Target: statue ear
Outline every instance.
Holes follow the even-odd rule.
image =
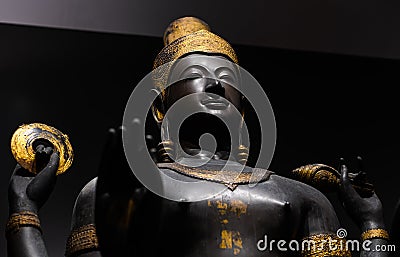
[[[152,93],[156,95],[152,105],[152,113],[154,118],[157,123],[161,123],[163,120],[165,113],[164,109],[165,110],[163,102],[162,95],[158,90],[154,89],[152,89],[151,92]]]

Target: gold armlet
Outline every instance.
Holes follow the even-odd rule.
[[[71,256],[77,253],[78,252],[86,250],[94,250],[99,248],[98,237],[97,239],[96,229],[94,224],[88,224],[72,231],[67,241],[65,256]]]
[[[351,257],[351,252],[347,249],[346,244],[346,240],[337,236],[333,234],[319,234],[317,235],[313,235],[302,240],[301,250],[301,255],[305,257],[321,257],[332,256]]]
[[[362,241],[376,238],[379,238],[389,240],[389,234],[386,230],[382,229],[371,229],[366,231],[361,234]]]
[[[40,225],[40,221],[38,217],[35,213],[28,211],[23,211],[21,212],[12,214],[9,218],[9,219],[6,226],[6,236],[10,235],[9,234],[18,232],[21,227],[26,227],[28,226],[37,228],[42,234],[42,231]]]

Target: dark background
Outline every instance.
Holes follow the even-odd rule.
[[[0,143],[1,168],[0,179],[0,231],[4,231],[8,211],[7,202],[7,184],[15,163],[10,151],[9,143],[14,130],[23,123],[40,122],[51,125],[68,134],[75,150],[75,160],[69,172],[58,177],[57,187],[40,213],[44,235],[50,256],[63,256],[65,242],[68,235],[74,201],[81,188],[92,178],[96,176],[107,128],[121,125],[125,104],[134,87],[151,69],[154,58],[162,46],[162,38],[154,37],[101,33],[0,24],[0,120],[1,124]],[[357,155],[363,156],[369,174],[383,203],[386,221],[389,226],[396,201],[400,197],[398,162],[399,125],[396,121],[399,106],[397,90],[400,80],[398,74],[400,60],[288,50],[235,44],[235,48],[239,57],[240,65],[252,73],[264,88],[272,104],[276,118],[278,135],[275,155],[270,169],[285,176],[293,169],[308,163],[323,163],[337,167],[339,157],[345,157],[353,168],[353,161]],[[339,205],[333,201],[343,227],[348,230],[350,238],[357,238],[360,232],[347,217]],[[5,236],[0,238],[0,255],[6,255]]]
[[[98,0],[34,0],[0,0],[0,21],[9,23],[38,25],[51,27],[152,36],[158,37],[163,34],[166,26],[173,20],[183,15],[194,15],[203,19],[210,24],[211,28],[216,31],[230,42],[249,45],[349,54],[390,58],[400,58],[400,35],[399,31],[400,17],[399,12],[400,4],[399,0],[354,0],[350,1],[342,0],[309,0],[305,1],[291,0],[270,1],[266,0],[204,0],[200,1],[192,0],[170,0],[166,1],[154,0],[120,0],[116,1]]]

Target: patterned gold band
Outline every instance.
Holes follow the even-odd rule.
[[[302,244],[302,250],[301,255],[307,257],[323,257],[332,256],[351,257],[351,252],[347,249],[346,245],[346,241],[344,238],[340,238],[335,235],[331,234],[319,234],[317,235],[313,235],[309,237],[303,239]]]
[[[376,238],[386,239],[389,240],[389,234],[386,230],[382,229],[371,229],[362,233],[361,236],[362,240],[366,240]]]
[[[17,213],[13,214],[10,216],[6,226],[6,233],[7,237],[10,233],[15,233],[19,231],[20,227],[29,226],[37,228],[41,233],[42,233],[40,225],[40,221],[38,217],[35,213],[27,211]]]
[[[239,63],[235,52],[229,43],[217,35],[209,31],[203,29],[179,38],[164,47],[157,56],[154,62],[152,75],[155,86],[162,91],[166,86],[171,67],[176,60],[190,53],[196,53],[215,54],[228,57],[233,63]]]
[[[86,250],[93,249],[91,250],[97,249],[99,248],[99,244],[96,232],[96,229],[94,224],[88,224],[77,229],[73,230],[67,241],[65,256],[71,256],[81,251]]]

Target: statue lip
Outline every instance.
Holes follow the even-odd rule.
[[[227,108],[229,106],[229,102],[226,99],[222,98],[217,99],[213,98],[209,98],[201,100],[201,104],[205,106],[210,109],[222,110]]]

